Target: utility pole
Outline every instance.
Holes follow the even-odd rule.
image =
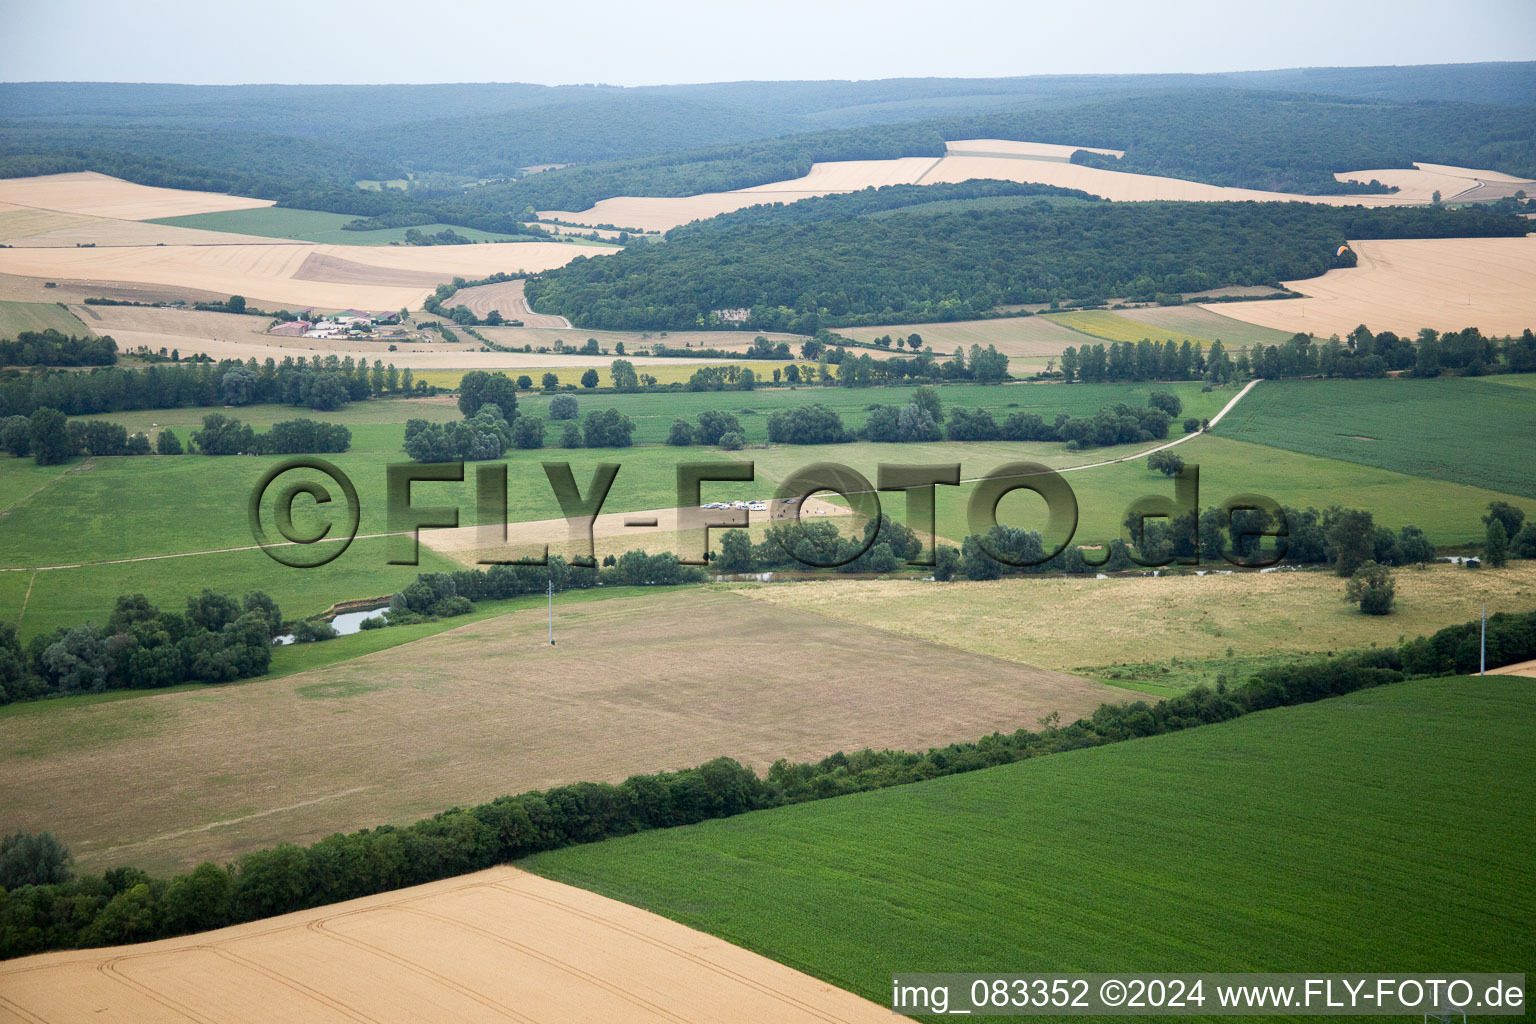
[[[552,647],[555,643],[553,635],[553,613],[552,609],[553,593],[553,582],[551,577],[548,583],[547,593],[548,599],[548,621],[549,623],[548,630],[549,643]]]
[[[1487,621],[1486,602],[1484,602],[1482,608],[1481,636],[1480,645],[1480,675],[1486,675],[1486,629]]]

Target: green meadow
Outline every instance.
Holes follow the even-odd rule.
[[[908,785],[641,834],[534,856],[519,866],[644,908],[715,935],[886,1005],[893,972],[1121,971],[1330,972],[1372,970],[1522,971],[1531,959],[1536,922],[1535,783],[1527,751],[1536,720],[1536,693],[1525,680],[1491,677],[1423,680],[1367,690],[1310,705],[1265,711],[1220,724]]]
[[[1485,528],[1481,518],[1492,500],[1507,500],[1536,516],[1536,499],[1273,448],[1206,434],[1191,439],[1173,450],[1189,465],[1200,466],[1200,505],[1216,505],[1240,493],[1260,493],[1288,506],[1325,508],[1337,504],[1370,510],[1379,522],[1395,528],[1412,524],[1424,530],[1433,544],[1449,546],[1480,542]],[[1077,543],[1095,543],[1121,535],[1121,523],[1131,502],[1146,495],[1174,496],[1173,481],[1146,468],[1146,459],[1135,457],[1152,445],[1136,444],[1074,452],[1057,443],[988,442],[984,443],[875,444],[863,443],[807,448],[787,446],[733,453],[739,458],[753,461],[759,477],[776,483],[811,462],[832,461],[852,467],[874,484],[880,462],[931,465],[960,463],[962,481],[973,481],[1009,463],[1027,460],[1062,471],[1078,502]],[[975,483],[936,488],[937,533],[958,544],[969,533],[968,510]],[[996,515],[1004,524],[1044,530],[1045,504],[1030,491],[1018,490],[1003,498]],[[905,515],[905,505],[898,494],[879,496],[888,514]],[[1070,467],[1121,459],[1126,460],[1076,471]]]
[[[353,231],[343,230],[343,225],[359,218],[352,215],[272,207],[159,218],[151,222],[172,226],[339,245],[384,245],[405,240],[406,228]],[[452,226],[452,231],[477,242],[512,241],[516,239],[471,228]],[[434,234],[451,227],[443,223],[417,227],[423,234]]]
[[[737,415],[748,443],[767,442],[767,419],[775,410],[819,403],[836,410],[849,430],[862,426],[872,405],[907,405],[915,389],[911,386],[860,388],[824,387],[770,388],[751,391],[691,392],[652,394],[578,393],[581,413],[615,407],[635,421],[635,443],[664,443],[673,421],[680,418],[695,422],[699,411],[720,409]],[[1000,424],[1014,412],[1033,412],[1051,421],[1059,412],[1082,418],[1119,402],[1143,408],[1153,390],[1175,393],[1185,406],[1181,416],[1212,417],[1235,395],[1235,388],[1201,392],[1201,382],[1170,383],[1052,384],[1017,384],[999,385],[947,384],[937,388],[945,413],[955,407],[987,409]],[[519,397],[519,411],[545,417],[549,399],[541,394]]]
[[[21,332],[53,329],[67,335],[86,335],[90,333],[78,318],[67,310],[53,303],[9,301],[0,301],[0,339],[15,339]]]
[[[1214,429],[1222,436],[1302,453],[1536,498],[1536,396],[1523,387],[1511,387],[1495,378],[1455,378],[1435,379],[1265,381]]]

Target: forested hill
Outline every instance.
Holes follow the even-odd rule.
[[[974,212],[926,212],[927,201],[903,211],[899,199],[924,191],[940,198],[948,186],[905,187],[819,199],[820,217],[808,220],[799,205],[742,211],[673,230],[661,243],[637,246],[601,259],[582,259],[529,280],[526,291],[538,312],[564,314],[582,329],[681,329],[706,325],[713,309],[751,308],[750,329],[812,333],[820,327],[954,320],[987,315],[997,305],[1137,298],[1235,285],[1273,285],[1354,264],[1353,252],[1334,256],[1345,238],[1506,236],[1526,234],[1531,223],[1516,215],[1435,208],[1334,208],[1301,203],[1129,203],[1041,201]]]
[[[1209,90],[1127,98],[1047,110],[1002,112],[942,126],[946,139],[967,137],[1021,139],[1126,150],[1123,159],[1082,152],[1075,161],[1118,170],[1191,179],[1211,184],[1310,194],[1360,192],[1360,185],[1336,182],[1334,172],[1413,166],[1414,160],[1496,170],[1536,179],[1536,107],[1432,103],[1407,104],[1282,93]]]
[[[340,87],[186,87],[31,83],[0,85],[0,177],[92,168],[142,182],[248,193],[290,206],[359,214],[408,213],[455,225],[501,230],[533,209],[581,210],[614,195],[678,196],[753,186],[804,175],[814,161],[940,156],[946,140],[991,137],[1124,149],[1124,160],[1084,155],[1079,159],[1128,171],[1171,175],[1216,184],[1312,193],[1343,192],[1334,172],[1444,161],[1536,178],[1536,105],[1506,105],[1536,74],[1536,64],[1393,69],[1327,69],[1220,76],[1080,76],[977,80],[899,79],[880,82],[733,83],[639,89],[513,85]],[[410,193],[364,196],[353,182],[410,178]],[[1396,97],[1430,93],[1438,83],[1442,95],[1488,97],[1493,103],[1401,102]],[[1333,95],[1264,92],[1248,87],[1270,82],[1314,83]],[[523,168],[555,164],[574,165],[528,175]],[[1341,94],[1362,89],[1370,100]]]

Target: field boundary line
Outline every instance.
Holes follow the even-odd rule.
[[[916,185],[920,185],[927,176],[937,169],[946,156],[942,155],[936,158],[932,163],[912,180],[911,184]]]
[[[255,812],[250,814],[166,833],[129,843],[119,844],[102,850],[103,855],[120,850],[133,848],[164,840],[172,839],[203,832],[301,808],[366,791],[376,787],[370,786],[361,786],[285,806]]]
[[[25,613],[36,578],[36,571],[34,570],[29,580],[28,587],[19,611],[16,624],[19,629],[24,617]]]

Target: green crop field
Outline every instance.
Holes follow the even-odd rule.
[[[1229,317],[1197,305],[1140,308],[1115,314],[1156,329],[1184,332],[1190,335],[1222,341],[1225,346],[1280,345],[1289,340],[1292,335],[1286,332],[1249,323]]]
[[[0,536],[0,568],[31,568],[243,547],[253,544],[247,517],[247,500],[264,473],[284,459],[185,455],[81,460],[42,491],[9,507]],[[624,468],[617,477],[603,511],[662,508],[676,504],[676,463],[690,458],[689,450],[650,447],[633,449],[512,451],[508,456],[510,521],[557,519],[561,514],[539,462],[569,460],[579,485],[585,490],[596,463],[619,462]],[[387,465],[409,462],[402,451],[373,451],[323,456],[353,481],[359,495],[361,537],[387,530],[385,495]],[[412,497],[417,505],[458,505],[462,525],[474,525],[474,464],[468,466],[464,483],[417,484]],[[306,514],[307,498],[295,503],[295,523],[303,531],[317,522]],[[0,475],[30,466],[30,460],[0,459]],[[324,479],[295,471],[306,479]]]
[[[403,241],[407,229],[399,228],[364,231],[346,231],[341,226],[358,218],[352,215],[273,207],[265,207],[158,219],[151,222],[173,226],[331,244],[358,245],[382,245]],[[451,226],[456,233],[478,242],[515,240],[505,235],[499,235],[472,228]],[[432,224],[416,228],[424,234],[436,233],[451,227],[444,224]]]
[[[1065,327],[1104,341],[1136,343],[1146,339],[1162,342],[1170,339],[1181,344],[1187,340],[1197,347],[1207,346],[1211,339],[1135,320],[1128,316],[1105,310],[1045,314],[1045,318]]]
[[[1487,378],[1489,381],[1530,390],[1536,390],[1536,374],[1510,374]]]
[[[1417,477],[1350,462],[1279,450],[1204,434],[1175,449],[1187,464],[1200,466],[1200,505],[1217,505],[1236,494],[1257,492],[1289,506],[1324,508],[1337,504],[1366,509],[1387,526],[1418,525],[1436,545],[1480,544],[1485,528],[1480,518],[1492,500],[1507,500],[1536,515],[1536,500],[1507,493]],[[1152,445],[1139,444],[1072,452],[1063,444],[999,442],[982,443],[880,444],[863,443],[805,448],[786,446],[733,453],[737,458],[754,460],[759,477],[778,482],[796,469],[816,461],[833,461],[852,467],[874,482],[879,463],[940,464],[960,462],[962,481],[973,481],[1007,463],[1028,460],[1062,471],[1078,502],[1077,543],[1096,543],[1120,535],[1122,521],[1129,503],[1144,495],[1173,496],[1173,483],[1135,456]],[[937,487],[937,533],[957,544],[969,533],[967,511],[974,486]],[[1020,490],[1005,497],[997,510],[999,522],[1041,530],[1045,505],[1031,493]],[[905,514],[899,496],[882,495],[887,512]],[[1127,461],[1080,470],[1070,468],[1119,458]]]
[[[1536,395],[1479,377],[1431,380],[1281,381],[1262,383],[1215,429],[1220,435],[1264,445],[1536,498]]]
[[[0,301],[0,339],[14,339],[20,332],[33,331],[56,330],[67,335],[89,336],[91,332],[68,310],[52,303]]]
[[[301,569],[281,565],[257,549],[29,572],[0,572],[0,621],[18,625],[24,638],[90,620],[104,625],[118,595],[143,593],[160,608],[182,609],[186,599],[205,588],[236,596],[260,589],[274,598],[288,618],[316,616],[338,601],[389,595],[410,583],[419,572],[458,570],[460,566],[422,546],[418,566],[389,566],[387,542],[384,538],[359,538],[336,560],[318,569]]]
[[[1536,725],[1536,693],[1525,679],[1428,679],[1368,690],[1311,705],[1260,712],[1235,721],[885,790],[765,811],[536,855],[521,867],[660,913],[887,1005],[892,973],[926,971],[1180,971],[1525,970],[1536,930],[1535,775],[1529,770],[1528,739]]]

